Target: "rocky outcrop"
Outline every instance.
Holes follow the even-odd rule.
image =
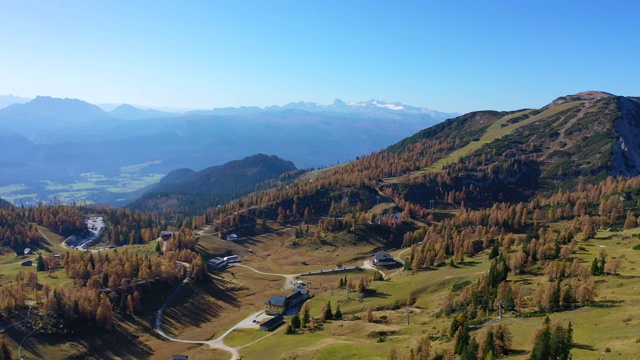
[[[613,154],[611,174],[627,176],[631,177],[640,175],[640,104],[637,102],[620,96],[617,100],[619,109],[622,115],[614,121],[614,127],[620,137],[613,146]]]

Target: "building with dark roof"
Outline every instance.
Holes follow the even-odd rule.
[[[286,304],[287,302],[287,308],[294,307],[298,305],[303,302],[306,298],[305,296],[306,294],[306,290],[305,292],[301,291],[295,291],[292,295],[288,296],[287,299]],[[304,289],[299,289],[302,290]]]
[[[377,253],[373,255],[372,260],[372,264],[375,266],[380,266],[393,265],[397,263],[391,255],[387,253],[381,252],[382,253]]]
[[[273,295],[265,304],[265,310],[266,314],[271,315],[277,315],[282,314],[288,309],[297,306],[309,298],[308,290],[301,288],[296,288],[292,294],[286,297],[281,295]]]
[[[260,324],[260,329],[264,331],[271,331],[275,329],[284,323],[284,319],[282,315],[277,315],[272,318]]]
[[[287,298],[281,295],[272,295],[270,299],[265,303],[266,307],[265,310],[266,314],[271,315],[278,315],[282,314],[285,310],[285,306]]]

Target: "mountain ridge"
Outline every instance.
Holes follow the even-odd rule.
[[[131,120],[150,119],[155,118],[174,117],[178,117],[183,115],[179,113],[173,113],[161,111],[150,109],[141,109],[128,104],[121,104],[112,110],[107,112],[110,116],[119,119]]]
[[[280,106],[274,105],[261,108],[256,106],[215,108],[210,110],[197,110],[185,112],[185,114],[192,115],[242,115],[266,112],[274,112],[288,110],[300,110],[312,113],[331,113],[346,114],[361,117],[376,117],[393,118],[399,115],[412,115],[419,119],[427,119],[436,121],[440,121],[450,117],[460,115],[457,113],[448,113],[419,107],[409,106],[399,102],[387,102],[374,99],[352,103],[347,103],[337,98],[332,104],[327,105],[323,105],[313,102],[293,102]]]
[[[255,190],[256,186],[267,181],[278,179],[282,175],[297,170],[293,162],[282,159],[274,155],[256,154],[239,160],[234,160],[221,165],[209,167],[197,172],[190,169],[178,169],[170,172],[158,183],[147,188],[143,195],[127,206],[134,209],[143,210],[152,210],[174,208],[182,208],[188,206],[198,207],[204,202],[210,206],[221,203]]]
[[[8,95],[0,95],[0,109],[1,109],[14,104],[22,104],[27,102],[33,99],[28,98],[25,98],[11,94],[6,94]]]

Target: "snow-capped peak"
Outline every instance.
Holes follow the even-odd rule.
[[[405,110],[405,108],[402,104],[396,103],[388,103],[381,101],[373,99],[365,102],[348,103],[349,106],[358,107],[367,107],[382,108],[386,109],[399,111],[401,110]]]
[[[404,110],[404,106],[399,105],[395,104],[389,103],[380,102],[376,100],[375,100],[371,103],[374,105],[378,107],[385,108],[392,110]]]

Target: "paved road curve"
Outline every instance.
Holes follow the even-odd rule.
[[[212,348],[226,351],[232,354],[231,360],[237,360],[241,359],[237,348],[224,344],[224,338],[233,331],[239,328],[258,328],[258,324],[264,316],[264,311],[259,311],[252,314],[237,324],[215,339],[205,341],[199,340],[184,340],[171,337],[162,330],[162,313],[174,297],[183,286],[189,282],[190,270],[188,270],[185,278],[181,283],[172,293],[167,299],[158,311],[156,317],[156,330],[160,335],[168,340],[177,342],[208,345]],[[251,345],[263,339],[264,337],[249,344],[245,345],[240,348],[247,346]],[[270,333],[264,336],[266,337],[271,335],[274,333]]]

